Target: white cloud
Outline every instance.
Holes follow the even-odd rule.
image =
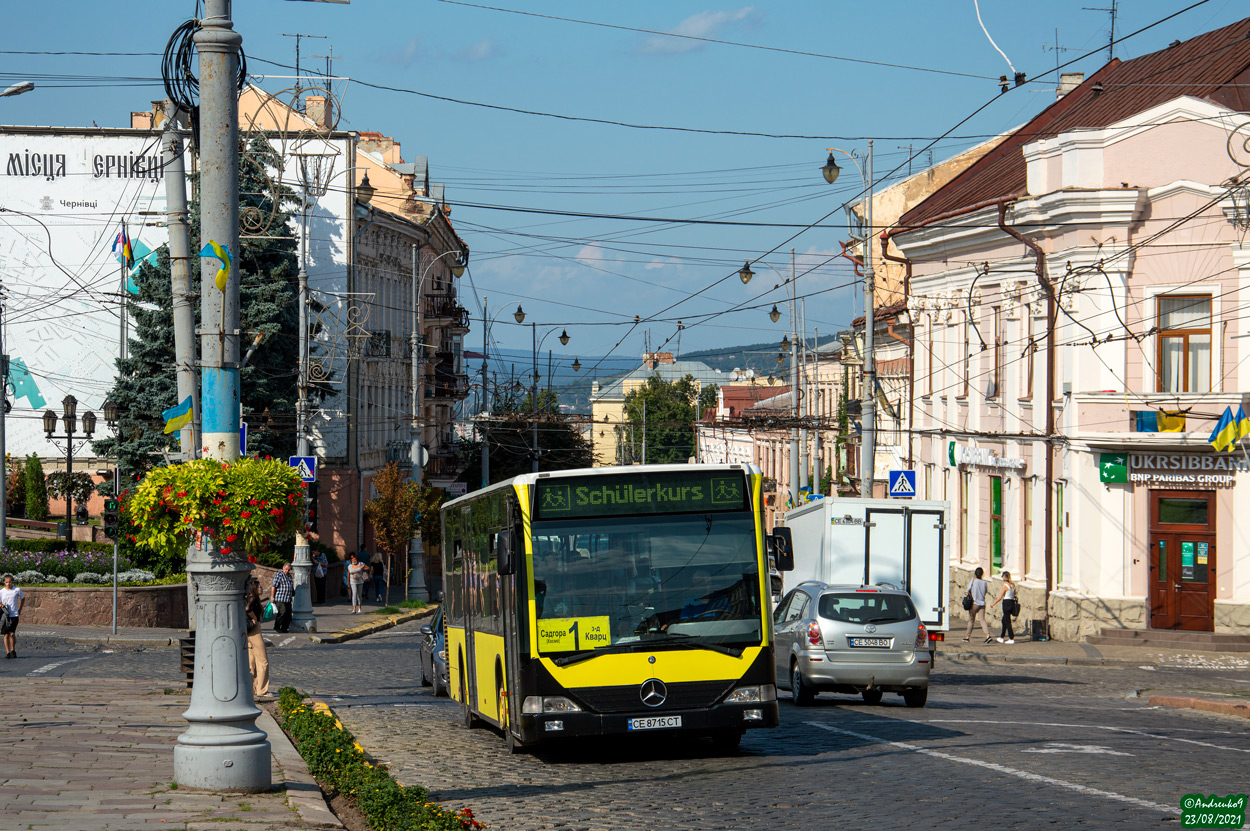
[[[669,30],[673,34],[691,37],[715,37],[730,26],[745,24],[749,27],[757,25],[761,14],[751,6],[732,10],[700,12],[685,19]],[[706,44],[688,39],[660,36],[650,36],[640,44],[637,51],[641,54],[673,55],[702,50]]]
[[[644,266],[644,270],[654,270],[664,268],[673,265],[677,265],[678,261],[671,258],[654,258]]]
[[[471,62],[484,61],[499,57],[502,51],[497,41],[487,39],[479,41],[462,48],[457,52],[457,57],[462,60]]]

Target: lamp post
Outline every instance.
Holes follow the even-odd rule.
[[[849,157],[861,173],[865,202],[862,241],[863,245],[864,303],[865,325],[863,383],[861,394],[862,418],[861,469],[861,497],[871,497],[875,475],[875,423],[876,409],[875,400],[876,374],[873,351],[875,322],[874,303],[874,275],[871,238],[873,232],[872,215],[873,185],[873,142],[869,139],[867,152],[861,156],[866,164],[861,164],[859,151],[849,153],[838,148],[828,148],[829,156],[821,172],[828,183],[833,185],[841,172],[833,155],[835,151]]]
[[[423,287],[425,279],[438,261],[452,254],[458,254],[457,259],[449,268],[456,279],[463,275],[467,259],[467,252],[452,248],[432,258],[424,268],[419,270],[419,250],[422,244],[412,244],[412,328],[410,337],[411,379],[410,459],[412,482],[422,484],[423,460],[421,413],[423,401],[421,381],[422,356],[420,352],[424,338],[422,308]],[[406,595],[408,599],[417,599],[425,584],[425,575],[422,561],[423,545],[415,535],[410,544]]]
[[[538,425],[538,384],[540,377],[537,368],[537,356],[542,344],[546,338],[558,329],[561,329],[560,342],[566,346],[570,338],[563,326],[555,326],[550,329],[539,339],[536,332],[536,322],[531,323],[533,346],[533,365],[531,395],[531,403],[533,412],[532,429],[532,458],[531,471],[537,474],[539,467]],[[518,305],[518,314],[521,311]]]
[[[758,260],[755,265],[763,264],[775,273],[789,288],[789,305],[791,328],[791,335],[784,337],[780,345],[782,350],[789,353],[791,393],[794,404],[794,414],[797,419],[800,414],[800,392],[798,374],[798,364],[796,354],[798,339],[796,305],[796,278],[792,262],[792,274],[788,281],[774,265]],[[800,436],[798,426],[791,428],[790,446],[789,487],[793,504],[797,507],[803,467],[800,463]],[[775,304],[769,313],[770,320],[776,323],[781,314]],[[778,355],[778,365],[783,363],[782,356]],[[743,271],[749,271],[749,265],[745,265]]]
[[[72,480],[73,444],[77,428],[77,399],[72,395],[66,395],[62,402],[63,408],[61,419],[64,431],[64,435],[54,435],[57,426],[58,416],[53,410],[47,410],[42,417],[44,430],[49,441],[66,440],[66,474],[65,487],[66,509],[66,540],[72,541],[72,519],[73,515]],[[94,432],[97,418],[93,412],[88,411],[82,414],[82,432],[84,441],[89,440]]]
[[[504,309],[511,299],[504,302],[494,316],[488,318],[487,296],[483,296],[483,304],[482,308],[483,322],[482,394],[484,403],[483,412],[492,410],[487,370],[488,358],[489,331],[498,316]],[[490,484],[490,445],[489,434],[485,434],[482,441],[481,470],[482,481],[481,486],[485,487]],[[516,309],[513,313],[513,317],[517,324],[523,324],[526,315],[519,301]]]

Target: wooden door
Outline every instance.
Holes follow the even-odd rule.
[[[1213,632],[1216,562],[1215,493],[1207,491],[1150,491],[1150,627],[1156,629],[1176,629]]]

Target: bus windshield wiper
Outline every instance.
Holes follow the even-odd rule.
[[[566,666],[605,654],[618,654],[632,651],[638,642],[629,642],[574,653],[557,658],[553,658],[552,662],[558,666]]]
[[[679,644],[693,648],[701,648],[735,657],[740,657],[746,647],[734,649],[721,644],[701,641],[694,635],[683,633],[673,633],[654,638],[650,638],[637,642],[644,649],[654,645],[666,645]]]

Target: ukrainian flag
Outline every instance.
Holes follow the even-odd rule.
[[[1244,407],[1240,406],[1236,415],[1236,419],[1238,435],[1239,440],[1250,434],[1250,417],[1244,412]]]
[[[1238,425],[1234,418],[1230,407],[1226,407],[1208,441],[1215,450],[1221,452],[1226,450],[1238,441]]]
[[[192,397],[190,395],[179,404],[162,412],[162,416],[166,423],[163,433],[167,434],[177,431],[191,422],[193,417],[192,406]]]

